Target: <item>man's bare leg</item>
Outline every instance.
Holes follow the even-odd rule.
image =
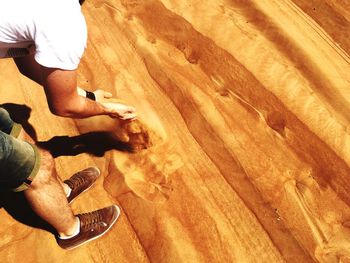
[[[58,176],[57,176],[53,159],[49,152],[40,149],[41,159],[41,163],[39,171],[28,189],[24,193],[25,196],[35,213],[54,227],[61,236],[69,236],[74,234],[79,225],[79,221],[74,215],[68,204],[66,195],[59,180]]]
[[[57,175],[53,158],[49,152],[45,150],[39,149],[41,160],[40,168],[38,172],[30,186],[30,188],[24,191],[24,194],[31,207],[35,213],[54,227],[60,236],[68,236],[74,234],[78,226],[78,220],[74,215],[68,204],[67,198],[66,196],[69,190]],[[29,142],[35,144],[32,138],[22,129],[18,137],[18,138]]]

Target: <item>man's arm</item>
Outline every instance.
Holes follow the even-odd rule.
[[[102,104],[96,102],[78,95],[77,88],[77,75],[76,70],[69,71],[67,70],[56,69],[41,67],[43,84],[50,110],[53,114],[64,117],[83,118],[98,115],[109,114],[109,113]]]
[[[76,71],[70,71],[43,67],[36,62],[33,55],[27,55],[29,56],[14,58],[14,60],[20,72],[27,77],[44,87],[49,107],[53,114],[64,117],[81,118],[105,114],[109,114],[102,105],[78,95],[77,88],[77,75]]]
[[[82,93],[82,89],[77,88],[77,73],[74,69],[73,71],[49,68],[39,65],[35,60],[33,55],[27,55],[29,56],[18,58],[13,58],[20,72],[32,80],[44,87],[49,107],[52,113],[63,117],[82,118],[104,114],[123,119],[132,119],[136,117],[135,110],[134,108],[118,103],[107,103],[101,104],[84,97]],[[110,98],[112,95],[101,90],[98,90],[94,92],[98,101],[100,97]]]

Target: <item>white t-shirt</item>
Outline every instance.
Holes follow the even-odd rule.
[[[0,58],[9,57],[23,56],[30,53],[35,53],[35,59],[40,65],[51,68],[58,68],[66,70],[73,70],[77,68],[86,46],[87,38],[87,32],[86,23],[78,0],[0,0]]]

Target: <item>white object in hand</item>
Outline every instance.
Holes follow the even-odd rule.
[[[115,103],[109,102],[107,103],[102,103],[102,105],[107,109],[105,110],[109,111],[111,116],[114,117],[121,118],[119,119],[126,120],[135,119],[137,115],[136,112],[135,108],[119,103]]]

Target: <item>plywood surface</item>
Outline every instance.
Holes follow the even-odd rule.
[[[89,30],[89,43],[79,70],[79,85],[91,90],[102,88],[136,107],[139,114],[139,123],[128,126],[106,117],[78,120],[55,117],[49,112],[42,89],[19,75],[11,60],[0,60],[1,103],[24,104],[31,108],[29,122],[35,129],[38,140],[56,147],[56,164],[59,175],[64,179],[89,165],[97,165],[103,172],[95,187],[74,202],[73,210],[78,213],[116,203],[122,208],[122,215],[110,232],[98,240],[72,251],[63,251],[58,247],[52,234],[15,219],[6,206],[1,210],[0,253],[3,262],[40,262],[350,262],[350,140],[349,136],[350,108],[350,47],[349,40],[350,2],[345,0],[310,1],[294,0],[223,1],[108,0],[87,2],[83,8]],[[108,131],[110,138],[98,133],[91,135],[95,131]]]

